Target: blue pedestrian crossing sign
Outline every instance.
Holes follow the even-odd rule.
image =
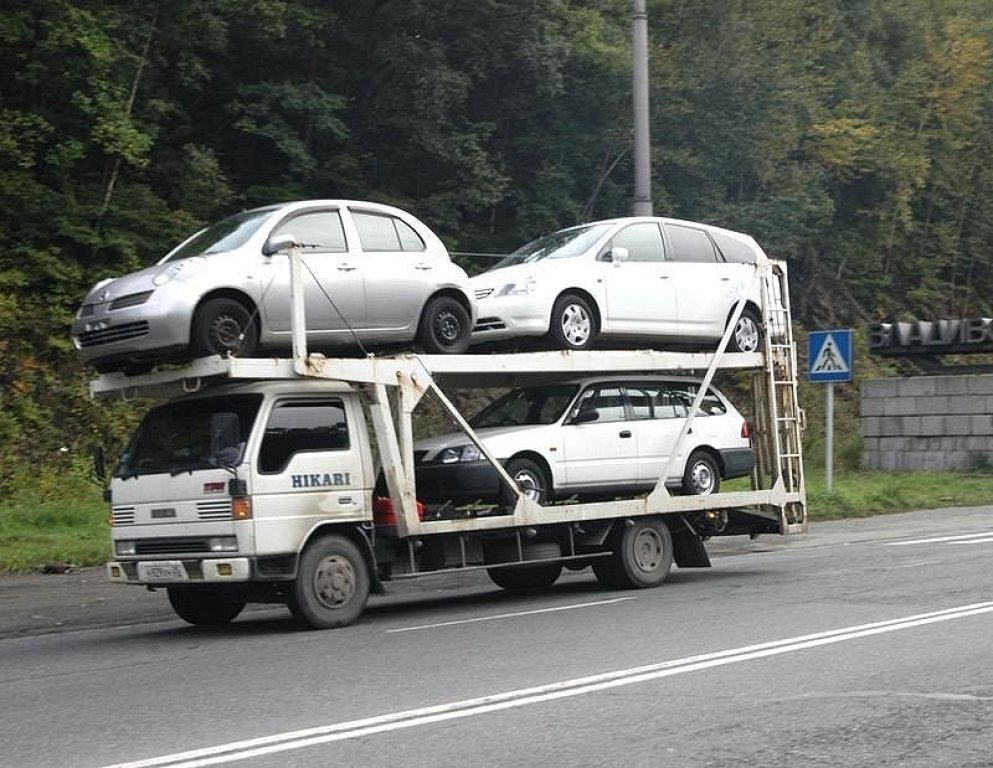
[[[853,331],[849,329],[810,332],[808,336],[808,380],[812,382],[847,382],[852,380],[853,359],[852,354],[852,341]]]

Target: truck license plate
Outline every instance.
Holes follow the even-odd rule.
[[[167,562],[144,563],[139,563],[138,571],[140,581],[159,582],[165,582],[188,581],[188,576],[182,563],[178,561],[165,561]]]

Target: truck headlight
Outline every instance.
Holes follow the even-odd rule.
[[[120,540],[115,542],[115,553],[119,556],[132,556],[136,554],[136,542],[133,540]]]
[[[220,536],[218,537],[210,537],[207,541],[210,552],[238,552],[238,546],[237,538],[233,536]]]
[[[482,455],[478,447],[472,443],[464,445],[447,448],[440,452],[437,458],[438,463],[447,464],[465,462],[477,461],[481,459]]]

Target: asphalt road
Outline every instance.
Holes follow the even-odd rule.
[[[436,766],[949,766],[993,766],[993,596],[989,585],[993,556],[993,507],[922,512],[813,526],[807,536],[712,542],[713,569],[675,571],[663,587],[647,591],[603,592],[588,572],[570,573],[545,596],[508,597],[477,576],[409,582],[391,596],[375,599],[360,624],[333,632],[295,631],[281,608],[263,608],[247,613],[224,631],[198,631],[167,615],[164,596],[107,584],[94,572],[0,580],[0,765],[29,766]]]

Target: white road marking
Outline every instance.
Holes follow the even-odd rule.
[[[479,617],[398,628],[386,630],[387,633],[397,633],[429,629],[496,620],[546,613],[600,606],[636,599],[635,597],[622,597],[585,603],[553,607]]]
[[[984,543],[993,541],[993,532],[987,530],[986,532],[967,534],[952,536],[944,536],[910,540],[886,542],[886,546],[902,546],[931,543]]]
[[[486,696],[267,736],[142,760],[116,764],[104,768],[201,768],[244,760],[328,743],[373,735],[561,699],[751,660],[942,622],[950,621],[993,612],[993,602],[983,602],[948,609],[784,639],[610,672]]]

